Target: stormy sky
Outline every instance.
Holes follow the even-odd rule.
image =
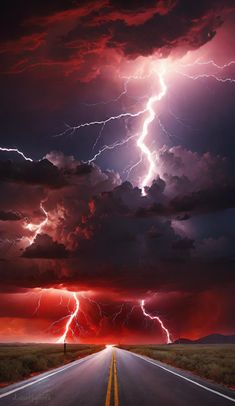
[[[182,0],[121,1],[117,0],[87,1],[25,1],[1,3],[0,46],[1,117],[0,148],[20,150],[23,154],[0,150],[0,270],[1,290],[0,341],[55,341],[63,331],[64,321],[73,309],[72,291],[77,293],[82,311],[68,339],[83,342],[164,342],[166,338],[157,323],[145,318],[139,303],[144,299],[148,312],[161,317],[174,339],[180,336],[195,338],[214,332],[227,334],[234,333],[235,199],[234,133],[235,129],[234,103],[235,91],[235,6],[232,0],[208,0],[193,2]],[[141,186],[150,166],[147,156],[137,145],[149,113],[147,106],[150,99],[161,92],[162,79],[165,87],[164,96],[153,105],[155,115],[149,126],[145,142],[155,164],[148,183]]]

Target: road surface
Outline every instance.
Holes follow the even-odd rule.
[[[150,359],[119,349],[109,347],[102,351],[61,367],[5,388],[0,390],[0,406],[27,406],[32,405],[45,406],[149,406],[153,405],[162,406],[230,406],[235,405],[235,392],[231,390],[215,385],[196,377],[191,374]]]

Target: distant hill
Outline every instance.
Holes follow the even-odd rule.
[[[196,340],[192,340],[185,338],[181,338],[175,341],[174,343],[177,344],[235,344],[235,335],[230,335],[214,334],[210,334],[210,335],[203,337],[200,338]]]
[[[179,339],[175,341],[174,340],[174,344],[193,344],[194,342],[195,341],[185,338],[181,338]]]

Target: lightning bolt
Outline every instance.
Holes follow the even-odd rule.
[[[94,300],[89,297],[85,296],[87,295],[83,295],[81,296],[90,302],[90,303],[95,305],[98,311],[100,318],[104,317],[103,316],[103,314],[101,306],[98,302]]]
[[[0,147],[0,151],[7,152],[12,152],[16,153],[21,156],[27,161],[33,162],[33,159],[29,158],[31,157],[28,157],[21,151],[16,148],[12,148]]]
[[[33,314],[35,317],[38,312],[41,306],[42,302],[42,297],[47,294],[53,294],[59,295],[58,298],[59,299],[58,306],[66,307],[68,313],[54,321],[46,328],[44,332],[46,333],[50,332],[57,335],[61,334],[56,342],[61,343],[65,342],[70,332],[74,338],[75,334],[77,329],[80,335],[81,331],[85,334],[87,330],[86,327],[87,327],[97,335],[100,333],[102,327],[101,323],[103,316],[102,308],[99,303],[93,300],[86,295],[81,292],[80,291],[79,295],[97,308],[98,313],[99,317],[99,326],[98,330],[90,323],[89,319],[84,311],[80,307],[80,301],[78,297],[78,293],[72,292],[65,290],[60,291],[56,289],[52,288],[42,289],[30,293],[30,295],[37,295],[37,300]],[[86,328],[78,322],[78,313],[83,315],[85,322]],[[71,311],[71,304],[72,300],[74,303]]]
[[[154,177],[157,171],[156,164],[157,157],[146,143],[148,137],[150,124],[157,118],[161,130],[172,139],[172,135],[167,131],[154,109],[155,103],[161,101],[166,94],[167,90],[167,86],[165,80],[165,71],[163,61],[158,72],[155,67],[150,69],[150,73],[144,75],[140,72],[131,76],[119,76],[124,82],[123,89],[119,95],[113,99],[92,104],[90,106],[94,105],[114,103],[119,101],[124,95],[128,96],[128,86],[131,81],[136,80],[145,80],[150,78],[154,75],[159,78],[160,86],[160,91],[156,94],[148,98],[146,105],[140,110],[134,113],[130,112],[125,112],[118,115],[114,115],[102,120],[88,122],[73,126],[66,124],[66,129],[61,133],[54,136],[71,135],[75,132],[83,128],[91,126],[101,126],[98,136],[93,146],[93,151],[99,140],[106,125],[116,120],[133,118],[137,118],[147,114],[147,116],[144,120],[140,134],[137,140],[137,146],[141,152],[141,157],[134,165],[130,165],[126,171],[129,177],[130,172],[143,162],[144,158],[147,162],[147,167],[146,172],[141,181],[140,186],[143,195],[145,195],[145,187],[149,185],[151,181]],[[235,60],[222,65],[217,64],[214,60],[201,61],[199,59],[192,63],[175,65],[182,69],[177,71],[172,64],[172,71],[192,80],[207,79],[212,78],[219,82],[226,83],[235,83],[235,79],[231,77],[221,77],[216,74],[203,73],[197,74],[190,74],[182,70],[191,67],[211,67],[221,72],[225,69],[235,65]],[[105,145],[87,162],[92,163],[100,156],[107,151],[112,150],[124,145],[136,136],[132,134],[129,138],[119,140],[109,145]],[[28,161],[33,161],[31,158],[26,156],[23,152],[16,148],[12,148],[0,147],[0,151],[10,152],[14,152],[18,154]],[[34,225],[28,225],[28,229]]]
[[[137,118],[147,113],[147,116],[144,120],[141,132],[137,140],[137,146],[141,152],[141,157],[138,162],[137,162],[128,169],[128,173],[141,163],[143,158],[147,159],[148,167],[147,172],[140,185],[143,196],[145,193],[145,188],[153,178],[156,172],[155,158],[149,147],[147,145],[145,141],[148,135],[150,125],[154,120],[156,116],[154,109],[155,103],[160,101],[165,95],[167,91],[166,83],[164,79],[165,73],[164,67],[162,62],[159,72],[155,69],[153,70],[146,76],[134,75],[136,76],[125,77],[124,90],[117,98],[108,102],[114,102],[119,100],[128,90],[127,86],[130,80],[139,80],[148,78],[154,74],[158,77],[160,85],[160,89],[158,93],[148,98],[148,100],[144,108],[134,113],[129,112],[125,112],[118,115],[111,116],[104,120],[87,122],[74,126],[66,124],[66,129],[61,133],[56,135],[55,137],[66,135],[70,135],[83,128],[91,126],[101,126],[101,128],[92,149],[96,146],[106,125],[111,122],[117,120],[129,118]],[[89,163],[93,162],[106,151],[111,150],[124,145],[138,135],[132,135],[127,138],[117,141],[112,144],[103,146],[88,162]],[[162,129],[162,126],[159,117],[157,118]],[[105,103],[103,102],[93,104],[95,105]]]
[[[93,121],[80,124],[76,126],[72,126],[68,124],[66,124],[67,129],[61,133],[54,136],[55,137],[59,137],[67,134],[71,135],[75,132],[83,128],[96,125],[101,126],[99,125],[104,126],[113,121],[125,118],[134,118],[138,117],[142,115],[146,112],[146,108],[135,113],[128,112],[119,114],[119,115],[108,117],[107,119],[99,121]]]
[[[112,322],[115,323],[116,319],[121,315],[125,306],[125,303],[121,304],[120,308],[112,317]]]
[[[169,330],[167,329],[162,321],[159,317],[160,316],[153,316],[146,311],[145,306],[145,300],[141,300],[140,305],[142,311],[144,316],[152,320],[157,320],[165,334],[166,334],[167,341],[167,345],[168,344],[172,343],[170,336]]]
[[[176,72],[185,77],[190,79],[195,80],[206,78],[207,79],[211,78],[217,81],[217,82],[226,83],[235,83],[235,79],[229,76],[230,77],[225,77],[223,78],[213,73],[213,74],[206,73],[198,74],[191,75],[184,72],[176,71]],[[196,60],[196,61],[192,63],[184,64],[180,65],[181,68],[185,68],[199,66],[211,66],[219,71],[223,71],[226,68],[228,68],[235,64],[235,61],[231,61],[225,64],[221,65],[217,64],[214,60],[206,61],[202,61]]]
[[[138,308],[138,305],[132,305],[129,311],[128,311],[126,316],[122,324],[122,326],[123,326],[127,325],[135,309]]]
[[[142,154],[141,154],[137,161],[133,163],[130,165],[128,165],[125,169],[124,167],[123,173],[124,173],[128,174],[126,176],[126,180],[128,180],[130,175],[132,171],[142,163]]]
[[[43,292],[41,292],[38,299],[36,307],[34,311],[33,315],[36,315],[39,310],[41,306],[41,304]]]
[[[198,58],[195,62],[186,64],[181,64],[180,66],[184,67],[201,66],[210,65],[218,69],[222,70],[231,66],[235,64],[235,61],[229,61],[228,63],[221,65],[217,64],[214,60],[204,61],[200,61]]]
[[[66,340],[68,333],[71,328],[71,325],[74,320],[75,322],[79,311],[80,303],[75,292],[73,292],[73,297],[75,301],[75,308],[71,314],[70,314],[68,319],[66,323],[64,332],[61,336],[57,341],[57,343],[64,343]]]
[[[235,79],[231,78],[232,77],[225,78],[221,78],[214,74],[202,74],[192,75],[180,72],[177,72],[181,75],[189,79],[196,80],[205,78],[207,79],[211,78],[216,80],[217,82],[228,83],[235,83]]]
[[[153,178],[153,177],[156,172],[155,160],[154,159],[152,153],[146,144],[145,141],[148,134],[150,125],[153,121],[156,115],[154,108],[154,104],[162,99],[166,95],[167,88],[164,78],[165,70],[161,67],[159,74],[160,89],[159,93],[149,98],[145,109],[148,113],[147,117],[144,121],[141,134],[137,141],[137,145],[140,149],[142,153],[146,158],[149,164],[147,172],[142,181],[140,186],[142,191],[142,194],[145,195],[145,188]]]
[[[123,85],[123,89],[120,94],[116,97],[112,99],[104,101],[100,101],[95,103],[82,103],[85,105],[89,107],[103,105],[107,105],[111,103],[115,103],[119,101],[123,96],[127,94],[128,90],[128,85],[132,77],[126,77]]]
[[[39,224],[29,223],[26,226],[25,224],[25,229],[29,230],[33,232],[35,232],[34,233],[33,237],[29,239],[31,244],[33,243],[38,234],[40,234],[43,228],[48,222],[48,213],[43,206],[43,202],[40,203],[40,208],[44,215],[45,215],[45,219],[40,223]]]
[[[89,163],[89,164],[93,162],[102,154],[106,151],[114,149],[117,147],[125,145],[127,143],[132,140],[132,139],[137,137],[137,135],[135,134],[127,138],[120,141],[117,141],[110,145],[106,145],[101,148],[91,159],[86,162]]]

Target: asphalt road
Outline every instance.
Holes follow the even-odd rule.
[[[235,404],[235,392],[202,380],[189,373],[184,372],[156,361],[121,350],[108,347],[107,349],[95,354],[27,380],[23,381],[0,390],[0,406],[26,406],[30,405],[67,406],[149,406],[153,405],[162,406],[227,406]]]

